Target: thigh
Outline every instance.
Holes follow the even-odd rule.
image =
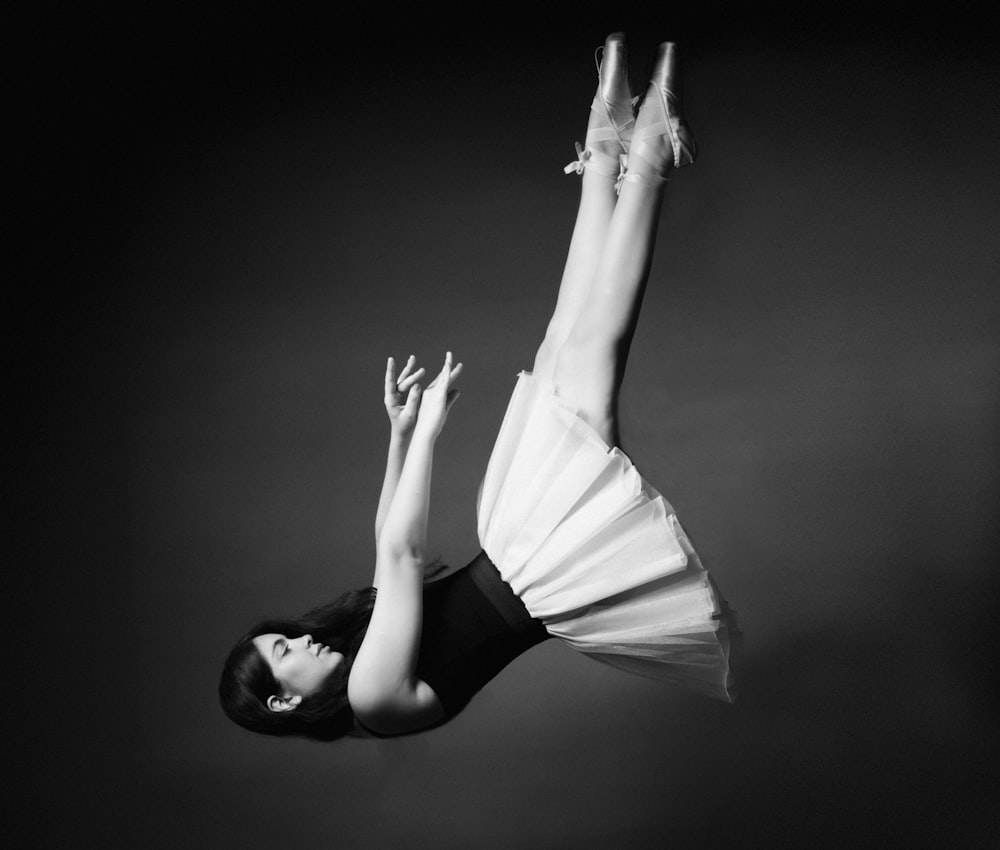
[[[556,366],[560,349],[564,338],[556,334],[551,324],[541,344],[536,352],[532,368],[532,374],[538,378],[549,383],[555,383]]]
[[[555,364],[554,381],[560,399],[577,411],[578,415],[594,428],[611,447],[619,444],[617,409],[620,381],[617,352],[614,345],[606,344],[583,343],[571,336],[561,348]]]

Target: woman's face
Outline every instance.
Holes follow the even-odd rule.
[[[263,634],[252,640],[258,651],[270,667],[275,678],[283,690],[283,696],[305,697],[313,694],[321,688],[329,676],[335,672],[345,660],[343,655],[330,649],[321,643],[315,643],[308,634],[295,638],[288,638],[281,634]]]

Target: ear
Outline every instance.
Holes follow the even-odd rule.
[[[288,696],[277,696],[273,695],[267,698],[267,708],[273,712],[284,712],[292,710],[301,703],[302,697],[298,695]]]

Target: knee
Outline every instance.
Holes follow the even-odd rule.
[[[583,405],[593,407],[605,407],[610,400],[616,383],[617,359],[613,346],[592,339],[571,334],[560,348],[554,364],[553,383],[577,397]]]
[[[584,346],[579,350],[575,350],[576,343],[569,341],[561,347],[552,382],[565,403],[576,410],[577,415],[593,427],[609,445],[617,444],[617,382],[613,359],[599,357],[592,346]]]

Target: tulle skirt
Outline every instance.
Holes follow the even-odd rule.
[[[734,617],[717,592],[670,504],[644,479],[624,452],[608,446],[596,431],[560,400],[553,386],[523,371],[519,376],[483,480],[478,503],[478,533],[481,546],[532,615],[543,622],[548,632],[591,658],[635,674],[670,682],[711,697],[732,701],[731,645],[739,640]]]

